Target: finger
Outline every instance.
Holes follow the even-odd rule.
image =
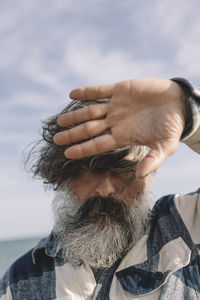
[[[69,148],[65,151],[65,156],[66,156],[71,159],[79,159],[85,157],[94,155],[106,152],[118,148],[118,146],[116,143],[116,142],[111,135],[112,134],[106,134],[101,136],[100,136],[90,140],[84,143],[77,145],[73,146]]]
[[[69,95],[71,99],[77,100],[86,99],[99,99],[108,97],[108,98],[112,97],[113,87],[114,89],[115,84],[107,84],[103,85],[100,85],[85,87],[80,88],[72,90]]]
[[[172,144],[172,142],[164,144],[160,144],[154,145],[154,149],[153,147],[148,154],[138,165],[136,171],[136,178],[142,178],[153,172],[157,170],[167,158],[169,156],[175,152],[177,148],[178,144],[178,142],[174,141]]]
[[[67,130],[57,133],[54,137],[54,142],[58,145],[62,145],[69,144],[77,142],[91,138],[98,135],[103,132],[107,129],[107,125],[105,120],[97,120],[93,121],[90,121],[76,126],[71,129]]]
[[[108,106],[107,104],[98,104],[94,105],[90,105],[78,110],[66,113],[63,114],[58,117],[57,122],[59,126],[64,127],[75,124],[81,123],[86,121],[93,120],[97,119],[102,118],[107,114]]]
[[[154,150],[150,152],[149,155],[138,164],[136,171],[136,178],[142,178],[153,172],[157,170],[164,161],[167,158],[163,158],[165,157],[161,155],[159,157],[155,157]]]

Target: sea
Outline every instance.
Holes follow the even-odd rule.
[[[0,278],[1,278],[10,265],[18,258],[34,247],[42,237],[35,237],[33,238],[28,238],[12,240],[4,241],[0,241]]]

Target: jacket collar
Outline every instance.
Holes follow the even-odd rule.
[[[41,255],[45,253],[47,256],[52,257],[57,257],[62,258],[62,251],[58,249],[58,244],[55,233],[52,231],[49,235],[48,237],[41,239],[38,243],[34,248],[32,252],[32,259],[34,264],[36,264],[37,260],[37,258]]]
[[[157,254],[152,256],[147,255],[147,243],[148,235],[144,235],[132,249],[127,254],[121,262],[116,271],[116,278],[113,280],[118,280],[123,288],[125,290],[137,295],[148,294],[158,289],[163,285],[164,285],[170,275],[179,269],[189,264],[191,255],[191,251],[187,245],[181,237],[179,237],[165,244]],[[33,250],[32,255],[33,263],[36,264],[38,256],[46,254],[50,257],[57,257],[62,259],[62,251],[58,249],[58,244],[56,238],[55,233],[51,232],[49,236],[39,241]]]

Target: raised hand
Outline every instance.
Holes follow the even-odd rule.
[[[156,170],[164,161],[167,157],[176,151],[185,123],[185,96],[179,85],[172,81],[161,79],[133,79],[113,84],[96,86],[81,88],[74,90],[70,93],[70,97],[75,100],[89,99],[93,98],[111,98],[110,102],[106,104],[102,104],[92,105],[79,110],[61,115],[58,119],[58,124],[63,127],[71,125],[77,125],[71,129],[61,132],[55,135],[54,140],[56,144],[60,145],[69,144],[91,138],[90,140],[68,148],[64,154],[69,158],[76,159],[101,153],[125,146],[130,145],[147,145],[150,149],[149,154],[142,160],[138,166],[136,174],[137,177],[143,177],[151,172]],[[110,128],[110,133],[97,136],[106,130]]]

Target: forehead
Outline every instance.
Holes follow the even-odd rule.
[[[63,177],[65,180],[72,179],[78,177],[82,174],[87,171],[91,171],[93,173],[104,173],[110,171],[117,173],[124,173],[135,170],[138,160],[138,156],[131,152],[130,146],[129,148],[109,152],[97,155],[92,157],[88,157],[81,159],[77,160],[73,160],[67,159],[62,169],[63,173]]]

